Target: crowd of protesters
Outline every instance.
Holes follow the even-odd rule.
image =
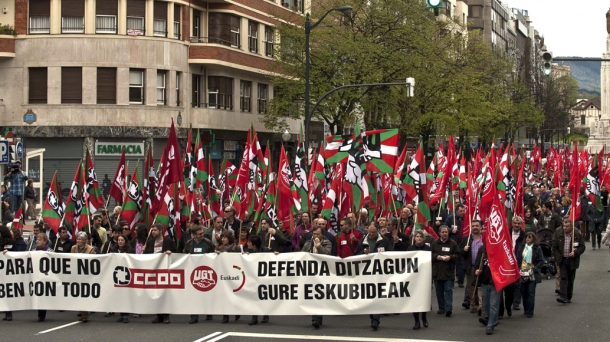
[[[547,177],[539,176],[539,182],[524,187],[524,217],[513,216],[510,223],[513,250],[520,269],[521,279],[498,292],[495,288],[482,235],[484,224],[476,219],[470,220],[470,233],[463,236],[462,229],[466,221],[464,206],[456,202],[454,213],[434,205],[430,207],[431,218],[429,225],[439,237],[435,239],[424,230],[413,230],[416,208],[411,205],[405,206],[396,217],[380,217],[370,221],[366,207],[341,219],[337,233],[328,228],[328,221],[319,214],[317,205],[313,204],[308,212],[299,213],[292,233],[281,224],[274,229],[272,219],[262,219],[260,230],[248,219],[241,221],[235,217],[235,208],[225,201],[222,215],[206,221],[199,217],[188,224],[179,242],[163,236],[163,225],[137,224],[132,233],[128,223],[120,220],[120,206],[114,209],[112,216],[104,209],[93,215],[91,232],[80,231],[73,238],[70,227],[62,226],[56,235],[45,223],[36,223],[29,243],[24,242],[21,230],[9,228],[10,224],[0,225],[0,247],[5,251],[52,251],[58,253],[83,253],[88,254],[129,253],[133,254],[174,253],[200,254],[211,253],[283,253],[297,251],[335,256],[345,258],[356,255],[396,251],[430,251],[432,258],[432,277],[437,299],[437,314],[449,317],[456,311],[453,304],[454,285],[464,289],[463,309],[479,316],[479,320],[486,328],[486,333],[491,335],[503,315],[511,316],[523,306],[523,315],[533,318],[536,298],[536,285],[541,282],[543,269],[548,274],[553,272],[550,264],[556,265],[558,302],[565,304],[571,303],[575,273],[586,243],[590,242],[593,250],[600,249],[602,244],[610,247],[610,226],[608,222],[608,191],[602,188],[601,195],[604,210],[600,212],[591,206],[588,197],[581,193],[581,214],[574,228],[572,220],[568,220],[571,202],[568,189],[551,188]],[[429,326],[426,312],[414,313],[414,330]],[[159,313],[151,323],[170,323],[170,314]],[[370,327],[376,331],[379,327],[382,315],[370,315]],[[312,325],[316,330],[322,326],[323,317],[315,314],[312,318]],[[117,322],[128,323],[132,313],[120,313]],[[80,312],[81,322],[88,322],[90,312]],[[41,309],[38,313],[38,321],[45,321],[46,311]],[[259,323],[259,316],[253,316],[248,324],[255,325]],[[199,315],[192,315],[189,324],[198,323]],[[13,313],[7,311],[3,320],[13,320]],[[269,322],[269,315],[263,315],[260,324]],[[545,255],[541,247],[544,242],[550,255]],[[230,321],[226,314],[222,319],[222,324]],[[205,320],[213,320],[213,315],[206,315]],[[602,227],[607,227],[602,239]],[[116,315],[110,311],[106,316]]]

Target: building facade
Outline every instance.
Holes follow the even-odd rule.
[[[281,141],[280,134],[264,127],[260,120],[275,92],[268,78],[274,72],[274,46],[279,40],[272,29],[282,21],[295,24],[300,22],[310,0],[219,1],[206,3],[200,0],[0,0],[0,23],[14,27],[15,32],[0,32],[0,126],[9,127],[17,138],[22,141],[27,151],[44,150],[44,170],[38,170],[48,185],[55,170],[62,172],[60,178],[65,188],[72,179],[73,173],[86,148],[94,154],[99,180],[108,172],[112,178],[118,156],[99,146],[118,145],[132,146],[131,168],[144,159],[145,149],[152,147],[155,158],[159,158],[165,144],[171,117],[175,120],[180,136],[184,139],[187,127],[206,129],[216,140],[206,148],[217,166],[222,158],[236,161],[240,157],[247,130],[253,125],[263,146],[267,140]],[[290,121],[290,132],[298,133],[298,122]]]

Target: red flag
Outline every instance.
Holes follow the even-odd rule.
[[[524,169],[525,163],[523,160],[517,175],[517,184],[516,188],[515,197],[514,214],[524,219],[524,196],[523,192],[524,180]],[[523,220],[523,229],[525,229],[525,223]]]
[[[21,206],[15,214],[14,217],[12,224],[12,228],[16,228],[22,231],[25,225],[25,224],[23,212],[23,202]]]
[[[500,291],[505,287],[519,280],[520,276],[518,265],[513,251],[510,230],[507,224],[504,206],[497,193],[497,189],[494,182],[491,178],[490,181],[486,181],[483,197],[481,201],[480,211],[481,217],[485,217],[485,229],[483,232],[483,239],[487,252],[489,265],[496,291]],[[496,160],[494,156],[490,162],[491,166],[490,169],[495,169]],[[495,154],[492,148],[492,155]]]
[[[123,204],[123,189],[125,188],[125,184],[126,180],[124,176],[125,170],[125,149],[123,148],[122,154],[117,167],[112,185],[109,194],[112,198],[113,197],[118,204]]]
[[[580,212],[581,208],[580,201],[580,190],[582,177],[580,175],[579,158],[578,147],[578,143],[576,140],[574,144],[570,172],[570,177],[569,188],[572,198],[572,202],[570,212],[570,219],[574,221],[580,218]]]
[[[279,197],[277,201],[278,205],[278,216],[283,222],[285,228],[290,227],[290,217],[293,201],[290,183],[292,176],[289,164],[283,145],[282,144],[280,155],[278,173],[278,179]]]
[[[86,183],[87,201],[89,202],[90,210],[93,213],[104,206],[104,202],[99,185],[96,174],[92,158],[89,151],[87,149],[87,169],[82,170],[85,172]]]
[[[430,206],[438,202],[445,197],[448,182],[452,178],[452,174],[455,161],[455,150],[454,139],[452,135],[450,137],[446,159],[443,170],[443,175],[439,185],[435,190],[434,196],[430,201]]]

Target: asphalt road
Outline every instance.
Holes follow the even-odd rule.
[[[77,322],[76,312],[48,311],[46,322],[38,323],[35,311],[15,312],[13,322],[0,321],[0,341],[7,341],[113,341],[196,341],[200,342],[273,341],[380,341],[478,341],[482,340],[513,341],[606,341],[610,335],[610,328],[606,321],[610,312],[608,294],[610,279],[610,255],[608,249],[592,251],[589,243],[581,261],[581,267],[577,272],[573,299],[571,304],[556,303],[555,280],[544,280],[537,288],[535,316],[530,319],[525,317],[522,310],[513,312],[513,317],[504,317],[492,336],[486,336],[484,326],[478,322],[478,316],[462,309],[463,289],[456,286],[454,290],[454,314],[450,318],[436,314],[436,299],[432,298],[433,312],[429,314],[429,327],[414,332],[412,314],[382,317],[380,329],[375,332],[369,326],[368,316],[326,316],[321,330],[314,330],[309,316],[295,316],[271,317],[270,323],[247,326],[250,316],[244,316],[237,322],[232,315],[229,324],[220,324],[221,316],[214,316],[213,321],[205,321],[202,315],[198,324],[188,325],[189,316],[171,315],[171,325],[151,324],[153,316],[149,315],[139,318],[130,318],[130,324],[116,323],[117,315],[107,318],[101,313],[93,314],[87,324]]]

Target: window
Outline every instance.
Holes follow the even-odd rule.
[[[50,34],[50,0],[29,0],[29,34]],[[45,98],[45,104],[46,102],[46,96]]]
[[[273,57],[274,53],[274,37],[273,28],[269,26],[265,26],[265,55],[268,57]]]
[[[129,74],[129,104],[144,104],[144,70],[140,69],[130,69]]]
[[[233,103],[232,99],[233,91],[233,79],[231,78],[215,76],[208,76],[208,107],[221,109],[232,110],[233,108]]]
[[[469,10],[468,16],[473,18],[477,18],[481,17],[481,11],[482,7],[480,6],[468,6],[468,10]]]
[[[176,106],[180,106],[181,104],[180,90],[181,86],[180,84],[182,76],[182,73],[180,72],[176,72],[176,81],[175,88],[176,92],[175,96],[176,100]]]
[[[240,80],[240,110],[243,112],[251,112],[251,82],[242,80],[241,82]]]
[[[146,4],[145,0],[127,0],[127,35],[133,36],[144,35],[145,33],[145,4]]]
[[[47,84],[48,76],[46,67],[39,67],[37,68],[29,68],[29,96],[28,94],[30,104],[47,104]]]
[[[253,21],[249,21],[248,24],[248,41],[249,51],[254,53],[258,53],[258,23]]]
[[[154,1],[154,16],[153,31],[153,35],[159,37],[167,37],[167,10],[168,6],[166,2]]]
[[[239,48],[240,46],[240,18],[231,14],[211,12],[208,16],[208,30],[209,42],[212,43]]]
[[[62,33],[84,33],[84,0],[62,0],[61,8],[62,22]]]
[[[193,109],[194,108],[199,108],[201,105],[201,96],[200,98],[201,90],[201,76],[199,75],[193,74],[192,77],[192,98],[191,100]]]
[[[97,104],[116,104],[116,68],[97,68]]]
[[[108,0],[104,1],[96,1],[96,33],[117,34],[117,22],[118,4],[118,0]]]
[[[78,104],[82,103],[82,67],[61,67],[61,103],[64,104],[68,103],[73,104]]]
[[[174,19],[173,23],[174,27],[174,39],[181,39],[181,25],[180,21],[181,11],[181,6],[175,3],[174,8]]]
[[[265,84],[260,84],[259,82],[258,87],[258,96],[257,94],[258,102],[258,114],[262,114],[266,113],[267,106],[268,90],[268,86]]]
[[[166,105],[166,76],[167,72],[164,70],[158,70],[157,73],[157,105]]]
[[[581,125],[585,125],[586,123],[586,117],[585,115],[581,115],[580,117]]]
[[[193,10],[192,37],[195,38],[200,38],[201,36],[200,24],[201,18],[201,12],[197,10]]]

